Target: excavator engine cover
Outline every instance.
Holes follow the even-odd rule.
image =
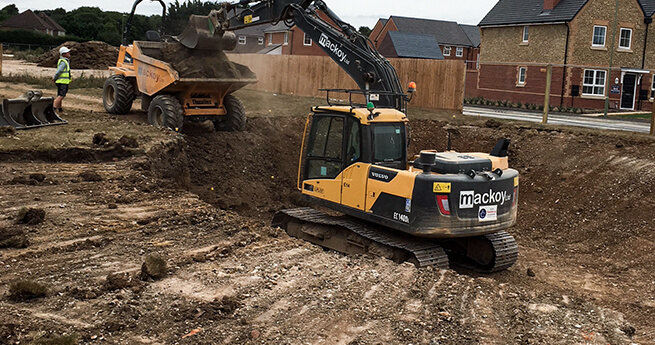
[[[42,97],[42,92],[37,90],[27,92],[18,98],[14,99],[4,99],[2,103],[2,109],[0,113],[0,126],[11,126],[17,129],[27,129],[52,125],[66,124],[67,122],[59,117],[55,112],[53,106],[54,97]]]
[[[477,157],[457,152],[441,152],[437,153],[428,151],[422,151],[414,166],[425,170],[427,168],[432,172],[442,174],[451,174],[466,173],[472,170],[480,172],[481,171],[491,171],[492,167],[492,163],[489,159]]]

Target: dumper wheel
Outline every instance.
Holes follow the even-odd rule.
[[[148,122],[157,127],[165,127],[170,128],[176,131],[180,131],[182,128],[184,120],[184,116],[182,107],[178,100],[174,96],[168,95],[158,95],[152,100],[148,109]]]
[[[231,95],[224,96],[224,106],[228,114],[222,119],[214,121],[214,126],[216,131],[233,131],[240,132],[245,130],[246,126],[246,117],[244,105],[242,103],[239,99]]]
[[[112,75],[104,82],[103,93],[103,104],[106,111],[112,114],[126,114],[131,110],[134,98],[134,92],[132,83],[125,77],[121,75]]]

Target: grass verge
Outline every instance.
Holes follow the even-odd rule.
[[[12,74],[5,76],[0,76],[0,82],[21,83],[38,86],[39,88],[50,89],[57,89],[51,78],[47,77],[41,77],[30,75],[26,73],[16,75]],[[102,89],[106,78],[95,77],[94,75],[86,76],[83,71],[79,76],[74,76],[69,87],[71,89],[94,88],[98,88]]]

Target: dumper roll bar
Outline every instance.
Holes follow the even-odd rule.
[[[129,39],[129,35],[131,31],[132,22],[134,17],[137,6],[144,0],[136,0],[133,5],[131,12],[124,28],[123,34],[123,40],[122,44],[125,46],[128,46],[128,42],[132,42]],[[160,3],[163,9],[162,12],[162,20],[161,25],[158,32],[161,37],[165,34],[165,30],[164,26],[166,15],[166,6],[163,0],[155,0]],[[150,1],[156,1],[152,0]]]

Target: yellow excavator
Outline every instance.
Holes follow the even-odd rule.
[[[194,20],[195,24],[186,30],[180,42],[191,47],[216,35],[220,37],[224,32],[254,25],[283,22],[301,29],[357,82],[361,90],[327,90],[328,105],[313,108],[307,120],[299,164],[298,188],[309,202],[336,211],[342,215],[329,215],[310,208],[282,210],[274,216],[273,225],[284,228],[289,234],[344,253],[375,253],[399,262],[409,261],[419,267],[432,266],[447,269],[451,264],[470,268],[482,272],[495,272],[512,266],[517,259],[518,249],[514,238],[504,230],[515,224],[517,216],[519,181],[518,172],[508,166],[508,139],[501,139],[490,153],[460,153],[450,150],[443,152],[425,150],[415,157],[408,157],[409,129],[406,108],[416,87],[412,83],[406,95],[392,65],[378,53],[369,39],[344,22],[321,1],[309,0],[253,1],[243,0],[236,4],[223,3],[221,9]],[[346,92],[349,100],[346,105],[330,104],[330,92]],[[319,15],[319,10],[331,20],[326,22]]]

